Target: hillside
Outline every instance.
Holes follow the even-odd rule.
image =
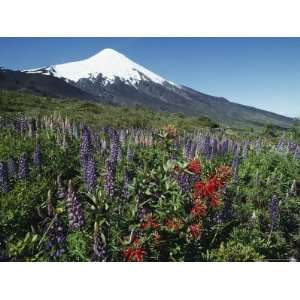
[[[25,113],[30,115],[47,114],[56,112],[56,113],[67,116],[76,121],[81,121],[93,125],[101,126],[124,127],[138,127],[159,128],[168,123],[171,123],[182,129],[191,129],[199,127],[218,127],[217,123],[205,117],[188,117],[181,114],[173,114],[154,111],[148,108],[142,107],[132,107],[117,105],[105,104],[83,101],[76,99],[61,99],[37,96],[27,93],[16,92],[0,90],[0,115],[6,115],[10,116],[14,114]]]

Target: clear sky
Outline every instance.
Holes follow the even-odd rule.
[[[0,66],[12,69],[24,69],[33,68],[83,59],[95,54],[105,48],[112,48],[126,55],[131,59],[167,79],[193,88],[202,92],[217,96],[222,96],[232,101],[268,110],[293,117],[300,117],[300,38],[0,38]]]

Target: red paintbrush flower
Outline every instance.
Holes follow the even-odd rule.
[[[192,217],[198,217],[203,216],[205,215],[207,211],[207,207],[205,203],[198,198],[194,200],[193,207],[192,206],[191,213]]]
[[[205,193],[206,188],[204,183],[200,181],[199,181],[195,183],[194,188],[194,197],[195,199],[201,197],[205,196],[206,191]]]
[[[152,216],[152,214],[147,214],[149,215],[146,215],[143,222],[140,226],[142,229],[155,229],[159,227],[160,226],[155,217]]]
[[[191,172],[195,174],[200,174],[201,168],[200,161],[197,159],[195,159],[191,161],[190,162],[187,167],[187,169]]]
[[[218,187],[218,182],[216,177],[215,176],[210,179],[209,180],[206,184],[206,196],[209,196],[215,193]]]
[[[203,230],[202,226],[200,224],[194,223],[196,224],[192,224],[189,226],[189,230],[193,238],[193,239],[197,239],[200,238]]]
[[[144,258],[144,254],[145,256],[146,254],[145,250],[140,247],[140,241],[141,240],[137,239],[133,242],[133,245],[128,247],[123,253],[123,255],[129,263],[130,262],[134,261],[137,262],[142,262]]]
[[[210,204],[212,207],[216,207],[216,206],[220,205],[220,201],[214,194],[211,198]]]
[[[181,220],[177,218],[173,218],[171,219],[167,219],[165,223],[166,226],[169,230],[178,232],[181,229],[182,225],[183,225]]]

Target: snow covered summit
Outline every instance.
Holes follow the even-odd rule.
[[[79,61],[49,66],[49,67],[25,71],[28,73],[41,73],[45,75],[51,75],[60,78],[64,78],[76,82],[80,79],[85,78],[94,79],[101,73],[106,82],[111,83],[115,81],[116,77],[129,84],[135,84],[142,80],[147,81],[151,81],[159,84],[168,83],[174,85],[175,84],[163,78],[131,60],[124,55],[112,49],[105,49],[89,58]]]

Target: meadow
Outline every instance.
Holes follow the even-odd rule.
[[[242,131],[223,128],[206,118],[187,118],[183,116],[158,113],[142,108],[115,107],[67,100],[61,101],[15,93],[1,92],[0,99],[1,114],[0,125],[0,261],[9,261],[185,261],[296,261],[300,259],[300,152],[298,127],[283,131],[270,126],[257,130]]]

